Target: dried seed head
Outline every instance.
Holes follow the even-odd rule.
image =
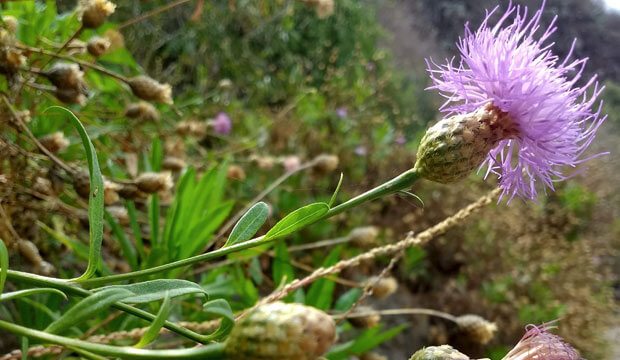
[[[14,74],[17,72],[18,68],[24,66],[26,63],[26,57],[22,53],[22,51],[14,48],[2,46],[1,45],[6,42],[10,43],[15,41],[10,34],[9,36],[8,31],[0,29],[0,73],[9,74]]]
[[[89,175],[88,171],[78,171],[74,176],[73,181],[73,185],[76,192],[79,196],[85,199],[88,199],[90,195],[90,182]],[[121,189],[121,185],[118,184],[105,179],[103,180],[104,186],[103,193],[104,205],[111,205],[119,201],[119,190]],[[96,196],[101,196],[101,191],[98,191]]]
[[[108,206],[118,202],[120,199],[118,191],[121,189],[121,186],[118,184],[104,179],[104,205]]]
[[[377,353],[373,352],[367,352],[369,353],[365,353],[360,356],[360,360],[388,360],[388,358],[387,357]]]
[[[118,31],[113,29],[109,29],[104,33],[104,37],[107,38],[110,43],[110,50],[114,50],[118,48],[121,48],[125,46],[124,38],[122,34]]]
[[[376,326],[380,323],[381,317],[372,307],[366,306],[358,306],[347,319],[354,327],[361,328],[372,328]]]
[[[66,149],[70,143],[68,139],[65,137],[63,132],[59,131],[54,133],[44,136],[38,139],[41,144],[51,152],[55,154]]]
[[[230,180],[237,180],[242,181],[247,177],[243,168],[237,165],[229,165],[227,169],[227,178]]]
[[[95,36],[90,38],[88,42],[86,47],[89,53],[94,56],[97,57],[103,56],[109,49],[111,45],[110,41],[104,37]]]
[[[17,19],[13,16],[7,15],[9,16],[2,16],[2,20],[4,23],[5,27],[11,35],[15,35],[17,31],[19,24]]]
[[[147,172],[140,175],[135,181],[138,188],[142,191],[149,194],[157,192],[161,192],[169,190],[173,187],[173,182],[172,177],[170,172],[152,173],[154,172]]]
[[[420,350],[413,354],[410,360],[469,360],[469,357],[448,345],[442,345],[440,346],[433,346],[424,348]]]
[[[54,94],[58,100],[64,103],[69,104],[76,104],[82,106],[86,105],[87,98],[83,92],[79,90],[71,88],[64,89],[56,88]]]
[[[144,122],[156,122],[160,120],[160,114],[158,110],[153,105],[149,103],[144,101],[139,102],[130,104],[125,111],[125,116],[130,118],[134,118]]]
[[[496,325],[477,315],[472,314],[468,314],[457,317],[456,322],[459,330],[471,340],[476,343],[483,344],[487,344],[494,336],[494,334],[497,329]]]
[[[129,216],[127,210],[124,206],[108,206],[110,207],[106,207],[106,211],[113,217],[122,225],[124,226],[129,225]]]
[[[51,181],[49,179],[42,177],[38,176],[40,177],[37,177],[32,185],[32,189],[37,192],[46,195],[51,196],[49,195],[54,195],[54,192]]]
[[[300,167],[301,163],[300,157],[296,156],[288,156],[282,159],[282,164],[286,172],[292,172],[296,170]]]
[[[52,84],[58,88],[63,89],[71,88],[74,89],[79,88],[83,83],[84,72],[80,69],[79,65],[72,63],[57,62],[48,70],[44,74]]]
[[[366,284],[375,284],[373,288],[373,296],[377,298],[384,298],[394,293],[398,288],[398,281],[394,277],[390,276],[389,277],[385,277],[377,279],[377,277],[372,277],[367,280]]]
[[[178,172],[182,170],[187,166],[184,160],[176,157],[170,156],[168,156],[163,159],[162,164],[162,168],[163,170],[167,170],[173,172]]]
[[[178,123],[175,130],[178,135],[185,136],[202,137],[206,135],[207,131],[207,123],[198,121],[185,121]]]
[[[379,229],[374,226],[357,227],[351,231],[348,236],[351,242],[356,246],[360,247],[364,249],[371,248],[377,245],[377,237],[379,233]]]
[[[225,344],[224,350],[228,358],[238,360],[315,360],[327,351],[336,340],[335,323],[331,317],[322,311],[303,305],[278,302],[260,306],[252,311],[235,326]]]
[[[128,84],[135,96],[141,99],[149,101],[156,101],[169,104],[173,104],[172,95],[172,87],[168,84],[162,84],[147,76],[143,75],[139,75],[128,80]]]
[[[112,14],[115,11],[116,5],[108,0],[80,0],[77,8],[78,18],[82,23],[82,27],[89,29],[96,29],[104,23],[108,16]]]
[[[326,174],[332,172],[337,169],[339,164],[339,160],[338,156],[329,154],[323,154],[316,157],[314,161],[316,165],[315,170],[322,174]]]
[[[492,104],[488,104],[482,108],[472,113],[457,115],[444,119],[428,129],[422,140],[418,149],[415,168],[423,178],[442,183],[450,183],[463,179],[471,174],[475,169],[479,168],[488,155],[489,151],[496,147],[500,141],[516,136],[518,132],[515,124],[511,121],[510,117]]]

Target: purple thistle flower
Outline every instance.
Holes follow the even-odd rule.
[[[347,109],[343,107],[339,107],[336,111],[336,115],[340,118],[346,118],[348,116]]]
[[[225,112],[220,112],[211,123],[214,133],[221,135],[225,135],[229,134],[232,128],[232,123],[230,118]]]
[[[540,8],[529,21],[527,7],[514,6],[510,3],[506,12],[494,26],[490,27],[488,23],[492,15],[498,8],[486,13],[486,18],[474,33],[466,23],[464,36],[457,44],[461,57],[458,66],[453,65],[454,59],[447,61],[443,66],[427,61],[428,69],[434,85],[428,89],[437,89],[447,100],[439,110],[450,115],[471,113],[488,104],[492,104],[507,114],[518,130],[515,134],[501,140],[489,153],[481,168],[487,167],[486,176],[490,173],[498,174],[502,195],[510,194],[510,200],[516,195],[533,200],[537,197],[536,181],[541,181],[545,188],[554,189],[554,182],[564,180],[577,174],[566,176],[557,168],[564,165],[575,166],[605,153],[581,159],[582,154],[592,142],[599,127],[607,117],[600,114],[602,102],[592,109],[604,87],[599,87],[595,75],[582,87],[576,86],[588,59],[569,60],[575,45],[575,41],[567,58],[562,61],[550,51],[553,43],[546,44],[547,39],[556,31],[555,18],[540,36],[534,37],[540,27],[540,20],[545,4],[544,0]],[[591,96],[586,95],[591,88]],[[507,23],[513,17],[512,24]]]
[[[559,336],[549,333],[547,330],[554,328],[548,322],[540,326],[530,325],[526,327],[526,333],[520,341],[502,360],[584,360],[572,346],[568,344]]]

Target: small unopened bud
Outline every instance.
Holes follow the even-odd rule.
[[[388,358],[387,357],[377,353],[373,352],[368,352],[363,354],[362,354],[359,359],[362,360],[388,360]]]
[[[79,0],[77,11],[78,13],[78,18],[82,23],[82,27],[89,29],[96,29],[104,23],[108,16],[112,14],[115,11],[116,5],[108,0]]]
[[[57,62],[48,70],[44,74],[52,84],[58,88],[63,89],[74,88],[76,89],[83,85],[83,81],[84,73],[77,64],[71,63]]]
[[[124,226],[129,224],[129,217],[127,209],[123,206],[108,206],[110,207],[106,207],[106,209],[111,216],[117,220],[120,224]]]
[[[163,170],[167,170],[173,172],[178,172],[182,170],[186,167],[186,164],[184,160],[176,157],[170,156],[168,156],[163,159],[162,164],[162,168]]]
[[[335,155],[327,154],[323,154],[316,157],[314,161],[316,165],[315,164],[315,169],[322,174],[326,174],[332,172],[338,168],[339,162],[339,158]]]
[[[315,360],[327,351],[336,340],[335,323],[329,315],[315,308],[299,304],[277,302],[258,307],[252,311],[234,327],[224,346],[224,351],[228,359],[243,360]]]
[[[477,315],[472,314],[468,314],[457,317],[456,322],[459,330],[471,340],[476,343],[483,344],[483,345],[489,342],[494,336],[494,334],[497,329],[496,325]]]
[[[110,50],[114,50],[118,48],[121,48],[125,46],[124,38],[122,34],[118,31],[114,29],[109,29],[104,32],[104,37],[108,39],[110,43]]]
[[[227,178],[230,180],[235,180],[242,181],[246,178],[246,174],[244,170],[244,169],[237,165],[229,165],[227,169]]]
[[[49,179],[42,177],[37,177],[32,185],[32,189],[35,191],[48,196],[53,195],[54,193],[51,181]]]
[[[93,36],[95,37],[90,38],[86,46],[88,53],[96,57],[99,57],[104,55],[109,49],[111,45],[110,41],[106,38],[97,36]]]
[[[358,306],[350,315],[347,319],[354,327],[361,328],[372,328],[376,326],[380,323],[381,317],[372,307],[366,306]]]
[[[173,103],[172,97],[172,87],[168,84],[162,84],[147,76],[143,75],[139,75],[128,80],[128,84],[135,96],[141,99],[151,101],[156,101],[171,104]]]
[[[421,177],[441,183],[451,183],[465,178],[481,165],[488,155],[489,151],[496,147],[501,140],[515,137],[518,133],[516,126],[508,115],[490,103],[482,108],[472,113],[457,115],[444,119],[428,129],[422,140],[418,149],[415,168]]]
[[[46,135],[38,139],[41,144],[51,152],[55,154],[66,149],[69,144],[69,140],[65,137],[63,132],[59,131],[48,135]]]
[[[198,121],[185,121],[178,123],[175,130],[178,135],[185,136],[202,137],[206,135],[207,129],[207,123]]]
[[[288,156],[282,159],[282,164],[286,172],[292,172],[296,170],[300,167],[301,163],[300,158],[297,156]]]
[[[146,193],[151,193],[167,191],[173,187],[172,177],[170,172],[155,173],[151,172],[147,172],[138,176],[138,178],[134,181],[140,190]]]
[[[130,104],[125,111],[125,115],[130,118],[134,118],[144,122],[155,122],[159,121],[160,117],[159,111],[153,105],[149,103],[144,101],[139,102]]]
[[[439,346],[433,346],[424,348],[414,353],[410,360],[469,360],[469,357],[448,345],[443,345]]]
[[[384,298],[394,293],[398,288],[398,284],[397,280],[393,277],[389,276],[390,277],[384,277],[377,279],[377,277],[372,277],[367,280],[366,284],[374,284],[373,289],[373,296],[377,298]]]
[[[19,24],[17,19],[13,16],[8,15],[6,16],[2,16],[2,20],[4,23],[5,27],[11,35],[15,35],[17,31]]]
[[[86,104],[87,98],[82,91],[76,89],[70,88],[64,89],[56,88],[54,94],[58,100],[64,103],[69,104],[76,104],[82,106]]]
[[[372,226],[365,226],[356,228],[351,231],[348,236],[350,240],[354,245],[364,249],[373,247],[373,246],[377,245],[377,237],[379,233],[379,228]]]

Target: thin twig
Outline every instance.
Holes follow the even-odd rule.
[[[127,21],[121,24],[117,28],[120,32],[120,30],[135,23],[139,22],[148,18],[156,15],[162,12],[183,4],[193,0],[179,0],[152,10]]]
[[[352,318],[365,317],[375,315],[387,316],[390,315],[426,315],[438,317],[454,322],[456,322],[457,318],[450,314],[436,310],[431,309],[419,308],[406,308],[402,309],[391,309],[363,312],[336,314],[332,315],[332,317],[336,318],[339,322],[345,319]]]

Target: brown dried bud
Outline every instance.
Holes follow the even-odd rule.
[[[439,346],[433,346],[424,348],[420,350],[413,354],[410,360],[469,360],[469,357],[465,355],[448,345],[443,345]]]
[[[314,161],[316,165],[315,166],[316,171],[322,174],[326,174],[332,172],[338,168],[339,162],[339,158],[335,155],[327,154],[323,154],[316,157]]]
[[[144,122],[158,122],[160,119],[160,114],[158,110],[153,105],[149,103],[144,101],[139,102],[130,104],[125,111],[125,115],[130,118],[134,118]]]
[[[93,36],[95,37],[90,38],[87,44],[87,49],[90,54],[96,57],[103,56],[109,49],[111,45],[109,40],[106,38],[97,36]]]
[[[124,206],[108,206],[110,207],[106,207],[106,209],[110,215],[116,219],[119,223],[120,224],[124,226],[129,225],[130,221],[129,220],[129,216],[127,210]]]
[[[38,139],[41,144],[51,152],[55,154],[66,149],[70,143],[68,139],[65,137],[63,132],[59,131],[51,134],[46,135]]]
[[[373,297],[380,298],[384,298],[394,293],[398,288],[398,284],[397,280],[393,277],[389,276],[390,277],[385,277],[377,279],[377,277],[372,277],[367,280],[366,284],[374,284],[373,291]]]
[[[468,314],[457,317],[456,322],[459,330],[471,340],[476,343],[482,344],[483,345],[488,343],[494,336],[494,334],[497,329],[496,325],[477,315],[472,314]]]
[[[125,46],[124,38],[122,34],[118,31],[113,29],[109,29],[105,31],[104,36],[105,37],[109,40],[110,44],[110,50],[114,50]]]
[[[89,29],[96,29],[104,23],[108,16],[112,14],[115,11],[116,5],[108,0],[80,0],[77,8],[78,18],[82,23],[82,27]]]
[[[424,178],[442,183],[451,183],[465,178],[481,165],[491,150],[502,140],[518,135],[518,130],[508,115],[492,104],[488,104],[482,108],[472,113],[457,115],[442,120],[427,130],[418,149],[415,170]]]
[[[80,89],[84,84],[84,73],[77,64],[71,63],[57,62],[48,70],[43,73],[53,85],[60,89]]]
[[[11,35],[15,35],[17,31],[19,24],[17,19],[13,16],[8,15],[6,16],[2,16],[2,20],[4,23],[5,27]]]
[[[108,206],[118,202],[120,199],[118,191],[121,189],[121,186],[118,184],[104,179],[104,205]]]
[[[170,190],[173,186],[173,182],[172,177],[170,172],[152,173],[154,172],[147,172],[138,176],[135,182],[139,189],[144,192],[149,194],[159,192]]]
[[[81,171],[76,173],[73,179],[73,185],[76,192],[79,196],[85,199],[88,199],[90,195],[90,182],[89,175],[87,171]],[[112,182],[108,180],[104,179],[103,183],[104,183],[103,195],[104,197],[104,205],[111,205],[119,201],[120,198],[118,193],[121,188],[119,184]],[[99,190],[95,196],[100,196],[101,191]]]
[[[227,178],[230,180],[235,180],[242,181],[247,177],[243,168],[237,165],[229,165],[227,169]]]
[[[350,240],[354,245],[364,249],[371,248],[377,245],[377,237],[379,233],[379,229],[374,226],[357,227],[351,231],[348,236]]]
[[[82,91],[75,89],[70,88],[64,89],[56,88],[54,95],[55,95],[57,99],[64,103],[69,104],[76,104],[82,106],[86,105],[87,98]]]
[[[143,75],[139,75],[128,80],[128,83],[134,95],[139,98],[144,100],[161,102],[169,104],[173,104],[172,95],[172,87],[168,84],[162,84],[147,76]]]
[[[174,172],[178,172],[182,170],[187,166],[184,160],[176,157],[170,156],[168,156],[163,159],[162,164],[162,169]]]
[[[184,121],[179,123],[178,123],[175,130],[178,135],[185,136],[202,137],[206,135],[207,131],[207,123],[203,122],[195,121]]]
[[[230,359],[241,360],[315,360],[327,351],[336,340],[335,323],[331,317],[325,313],[312,307],[299,304],[277,302],[263,305],[253,310],[234,327],[224,346],[225,355]]]
[[[141,191],[140,190],[136,184],[122,184],[120,189],[118,191],[119,195],[124,199],[133,200],[145,198],[147,197],[147,194]]]
[[[372,328],[376,326],[380,323],[381,317],[372,307],[366,306],[357,306],[347,319],[354,327],[361,328]]]

